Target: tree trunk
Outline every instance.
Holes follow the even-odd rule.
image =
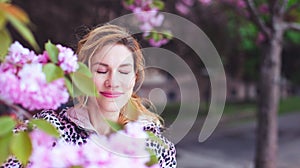
[[[277,166],[278,131],[277,120],[278,103],[280,98],[280,86],[281,56],[282,46],[281,44],[283,36],[283,30],[279,29],[279,30],[274,29],[273,36],[266,44],[265,51],[262,58],[260,70],[259,96],[258,101],[258,111],[257,118],[258,116],[257,129],[256,151],[255,166],[257,168],[276,168]]]

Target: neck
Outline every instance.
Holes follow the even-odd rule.
[[[96,130],[98,134],[104,134],[104,135],[109,133],[111,129],[110,128],[109,123],[108,125],[107,120],[111,121],[116,122],[118,121],[120,112],[118,111],[115,112],[105,111],[104,110],[99,108],[98,104],[94,101],[90,100],[87,105],[87,109],[90,121],[93,126]]]

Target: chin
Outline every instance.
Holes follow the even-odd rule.
[[[119,98],[112,100],[113,99],[108,99],[104,98],[100,99],[97,100],[99,107],[102,111],[107,112],[120,112],[120,111],[127,103],[129,99],[123,97],[119,97]]]
[[[119,112],[122,108],[124,106],[123,104],[119,104],[114,102],[108,102],[110,103],[106,103],[102,105],[99,106],[104,110],[102,111],[111,112]]]

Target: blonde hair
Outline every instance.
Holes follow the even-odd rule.
[[[147,103],[150,108],[156,109],[151,102],[145,99],[140,98],[135,92],[139,89],[144,79],[145,74],[144,71],[144,58],[139,44],[136,39],[131,36],[127,30],[121,27],[114,25],[109,24],[105,24],[105,25],[97,27],[92,30],[83,37],[78,43],[77,52],[78,60],[84,63],[89,67],[90,67],[92,57],[93,57],[96,51],[102,48],[107,45],[112,44],[120,44],[126,46],[133,54],[134,64],[134,68],[136,75],[136,79],[133,93],[127,104],[123,107],[121,109],[120,115],[118,121],[119,123],[124,125],[130,121],[133,121],[137,119],[136,117],[128,117],[129,113],[129,110],[136,112],[138,114],[135,114],[137,117],[142,116],[151,121],[157,124],[162,125],[163,119],[158,115],[152,112],[145,107],[143,103]],[[77,99],[80,106],[84,107],[88,99],[87,95],[86,97],[79,96]]]

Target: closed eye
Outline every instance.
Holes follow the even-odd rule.
[[[106,69],[106,71],[102,71],[98,70],[96,72],[100,74],[104,74],[108,72]]]
[[[131,72],[129,71],[118,71],[122,74],[129,74]]]

